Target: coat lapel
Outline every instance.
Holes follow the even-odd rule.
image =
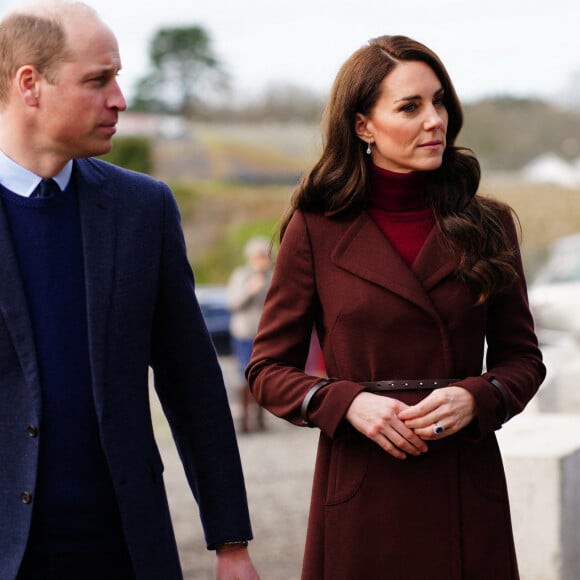
[[[436,225],[431,231],[413,264],[412,269],[426,291],[430,290],[443,279],[454,272],[458,263],[458,257],[452,249],[444,241]]]
[[[436,227],[431,231],[412,268],[406,264],[367,213],[363,212],[351,222],[338,241],[330,257],[336,265],[358,276],[397,294],[432,314],[437,316],[434,306],[428,294],[428,290],[453,271],[456,263],[453,253],[444,246]]]
[[[76,184],[79,200],[85,275],[90,358],[97,409],[100,415],[100,397],[103,380],[107,331],[109,304],[111,299],[115,261],[115,249],[114,204],[112,196],[105,190],[105,175],[87,160],[78,160],[77,164]]]
[[[38,368],[34,335],[21,275],[15,252],[7,218],[3,204],[0,203],[0,249],[1,253],[0,266],[0,310],[25,377],[27,382],[31,385],[38,381]]]

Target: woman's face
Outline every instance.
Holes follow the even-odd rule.
[[[396,65],[382,82],[380,97],[368,116],[358,113],[355,124],[356,134],[366,143],[371,142],[372,158],[374,164],[381,168],[396,172],[428,171],[437,169],[441,165],[446,143],[448,115],[444,102],[444,92],[440,81],[432,69],[426,64],[420,61],[403,61]]]

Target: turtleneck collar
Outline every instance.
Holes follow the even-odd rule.
[[[399,173],[380,168],[369,160],[370,182],[370,188],[368,199],[370,207],[393,212],[399,212],[426,209],[426,172]]]

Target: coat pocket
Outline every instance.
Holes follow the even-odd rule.
[[[358,435],[354,435],[333,440],[330,461],[326,505],[331,506],[349,501],[358,493],[365,479],[369,465],[370,445],[366,438]]]

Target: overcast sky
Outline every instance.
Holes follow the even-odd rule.
[[[118,37],[123,63],[120,84],[129,97],[136,80],[146,72],[148,64],[148,46],[156,31],[163,27],[201,25],[210,33],[215,50],[230,74],[237,95],[252,96],[271,84],[291,83],[326,94],[342,61],[370,38],[384,34],[403,34],[413,37],[434,49],[446,65],[460,97],[465,101],[500,94],[552,98],[565,92],[573,74],[580,72],[580,0],[372,0],[162,0],[158,2],[139,0],[86,0],[111,27]],[[20,4],[22,0],[0,0],[0,14]]]

